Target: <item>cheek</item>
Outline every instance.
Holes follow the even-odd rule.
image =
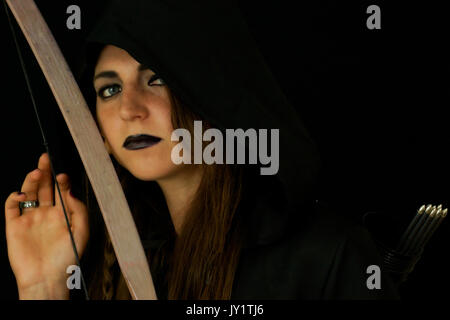
[[[101,134],[104,135],[104,126],[106,122],[105,119],[105,112],[100,110],[100,108],[96,107],[96,118]]]
[[[158,121],[159,122],[160,122],[162,126],[165,130],[166,132],[170,131],[170,135],[173,130],[172,117],[172,108],[167,90],[163,91],[165,92],[158,98],[160,99],[156,105],[155,104],[156,108],[153,110],[153,114]]]
[[[114,140],[114,133],[118,133],[117,127],[117,123],[114,122],[114,118],[111,115],[104,111],[98,111],[97,109],[97,120],[99,127],[100,132],[102,136],[110,145],[113,144]]]
[[[165,110],[164,109],[162,116],[164,119],[164,126],[166,131],[171,135],[172,131],[174,130],[172,122],[172,116],[171,109],[169,108]]]

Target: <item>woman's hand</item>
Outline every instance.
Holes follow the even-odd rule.
[[[65,281],[70,275],[66,273],[68,266],[75,265],[76,261],[60,199],[55,186],[53,186],[49,158],[47,154],[43,154],[39,159],[38,168],[27,175],[23,183],[21,192],[12,193],[5,202],[6,235],[9,260],[17,282],[20,299],[66,299],[70,295]],[[59,174],[57,178],[68,217],[79,255],[84,251],[89,235],[88,219],[86,206],[80,201],[71,195],[69,179],[66,174]],[[39,200],[39,206],[35,208],[24,208],[20,213],[19,202],[29,200]],[[55,196],[55,205],[52,204]]]

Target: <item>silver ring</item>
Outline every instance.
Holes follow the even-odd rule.
[[[38,200],[34,200],[30,201],[25,201],[19,202],[19,208],[21,209],[30,208],[34,208],[39,206],[39,204]]]

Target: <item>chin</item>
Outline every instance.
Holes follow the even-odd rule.
[[[163,166],[164,167],[153,166],[151,169],[147,168],[143,169],[129,168],[129,172],[136,178],[142,181],[156,181],[161,180],[175,176],[180,170],[182,166],[176,166],[174,165],[169,167]]]

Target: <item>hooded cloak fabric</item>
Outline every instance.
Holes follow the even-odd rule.
[[[369,289],[367,268],[371,265],[381,266],[379,254],[368,232],[362,227],[329,211],[314,200],[314,195],[319,167],[318,153],[296,111],[290,104],[276,82],[258,49],[236,5],[232,1],[182,0],[113,0],[87,39],[91,43],[112,44],[125,50],[138,61],[152,69],[186,105],[217,129],[269,129],[279,129],[279,170],[275,176],[254,174],[239,212],[244,218],[245,242],[236,273],[231,299],[360,299],[397,298],[397,292],[388,275],[381,270],[381,289]],[[158,245],[159,233],[155,229],[143,242],[145,247]],[[165,299],[165,291],[158,280],[159,274],[152,271],[158,298]]]

